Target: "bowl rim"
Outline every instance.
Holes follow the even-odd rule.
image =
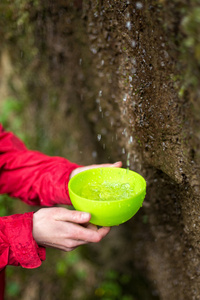
[[[101,204],[104,203],[108,203],[113,202],[111,203],[124,202],[133,199],[136,197],[137,197],[144,193],[145,195],[146,193],[146,181],[143,176],[136,172],[132,170],[128,169],[131,173],[136,174],[141,180],[144,184],[144,188],[137,193],[130,197],[124,199],[112,200],[101,200],[89,199],[81,196],[76,193],[72,190],[71,186],[76,177],[80,176],[81,173],[91,172],[93,169],[93,171],[97,169],[112,169],[120,170],[118,169],[128,170],[124,168],[105,167],[98,167],[96,168],[88,169],[80,172],[72,177],[69,181],[68,186],[69,194],[72,193],[76,196],[90,203],[92,202]],[[73,205],[73,201],[70,197],[70,199]]]

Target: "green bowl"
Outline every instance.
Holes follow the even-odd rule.
[[[125,222],[135,215],[136,213],[142,205],[146,192],[146,183],[143,177],[137,173],[127,169],[111,167],[105,167],[103,168],[94,168],[81,172],[73,177],[69,182],[69,193],[72,204],[76,210],[81,211],[88,212],[91,214],[91,218],[90,222],[96,225],[103,226],[111,226],[118,225]]]

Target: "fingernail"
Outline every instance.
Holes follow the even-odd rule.
[[[81,219],[84,220],[88,220],[90,218],[90,214],[86,212],[82,212],[84,213],[81,213]]]

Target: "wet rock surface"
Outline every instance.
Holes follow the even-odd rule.
[[[199,197],[198,148],[199,140],[195,129],[200,120],[194,115],[193,98],[189,88],[181,96],[180,91],[183,81],[174,79],[182,72],[184,77],[184,66],[188,63],[183,61],[178,45],[182,45],[184,37],[181,31],[181,24],[183,16],[179,14],[185,3],[175,2],[168,7],[152,1],[142,2],[123,1],[114,4],[110,1],[99,3],[92,1],[86,7],[87,30],[90,42],[90,49],[92,53],[92,69],[96,71],[97,81],[100,93],[96,96],[97,108],[99,114],[97,133],[105,127],[108,131],[103,138],[102,145],[105,144],[108,152],[113,157],[122,157],[125,164],[130,162],[130,167],[144,175],[148,184],[146,202],[142,211],[147,217],[147,224],[137,228],[137,235],[135,231],[135,222],[131,222],[126,225],[133,229],[132,234],[138,237],[138,233],[143,242],[131,241],[129,254],[134,260],[140,256],[141,264],[148,272],[148,277],[153,280],[158,290],[161,299],[199,299],[200,295],[199,287],[199,276],[197,275],[199,250]],[[138,242],[141,247],[131,247],[132,242],[135,246]],[[148,238],[143,234],[143,230],[148,232]],[[196,96],[199,88],[196,87]]]

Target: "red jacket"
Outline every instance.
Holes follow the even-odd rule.
[[[52,206],[56,204],[71,204],[68,193],[68,186],[69,176],[73,169],[79,166],[61,157],[51,157],[43,154],[37,151],[29,151],[19,139],[10,132],[6,132],[0,123],[0,195],[5,193],[13,197],[18,198],[30,205],[35,205]],[[0,217],[0,271],[4,269],[7,265],[21,266],[27,268],[35,268],[40,266],[45,257],[45,248],[37,245],[32,235],[32,223],[33,211],[29,213]],[[0,294],[3,288],[0,282]],[[0,295],[0,300],[3,299]]]

